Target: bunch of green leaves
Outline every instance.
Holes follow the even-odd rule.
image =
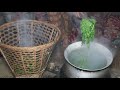
[[[95,30],[95,28],[96,20],[94,19],[83,18],[80,24],[81,31],[82,35],[82,42],[83,44],[87,44],[88,48],[90,46],[90,42],[94,40]]]

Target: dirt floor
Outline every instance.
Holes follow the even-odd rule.
[[[15,78],[8,66],[7,63],[5,62],[5,59],[3,57],[0,57],[0,78]],[[43,74],[42,78],[58,78],[60,76],[58,74],[59,73],[59,67],[56,67],[56,70],[54,69],[54,70],[53,69],[50,69],[50,67],[52,67],[52,65],[53,63],[50,63],[49,66],[46,68],[46,71]],[[49,68],[48,68],[49,67]]]
[[[0,61],[0,78],[13,78],[13,76],[11,72],[10,71],[10,70],[6,64],[3,58],[1,56]]]
[[[116,52],[116,55],[114,57],[113,64],[112,62],[111,69],[111,76],[114,78],[120,78],[120,50],[119,48]]]
[[[55,66],[53,62],[51,62],[47,65],[49,66],[47,67],[45,72],[44,73],[42,78],[59,78],[59,74],[60,70],[61,67],[57,66]],[[111,78],[120,78],[120,49],[117,53],[111,66]],[[0,78],[14,78],[14,77],[10,70],[3,57],[0,57]],[[59,63],[58,65],[60,65]]]

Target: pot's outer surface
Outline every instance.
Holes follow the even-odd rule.
[[[68,63],[66,62],[63,66],[60,73],[60,77],[63,78],[110,78],[111,76],[110,77],[110,72],[109,68],[104,69],[99,71],[89,72],[81,70],[78,69],[72,66]]]
[[[81,40],[80,42],[76,42],[72,44],[67,47],[64,53],[65,58],[65,62],[66,61],[61,70],[61,74],[60,72],[61,76],[62,79],[62,77],[65,78],[63,77],[68,78],[110,78],[110,72],[109,67],[111,64],[113,60],[113,58],[112,54],[107,48],[100,44],[96,43],[95,45],[96,45],[98,50],[100,51],[106,56],[107,64],[106,66],[100,69],[92,71],[93,70],[84,70],[77,67],[71,63],[70,62],[68,59],[68,55],[72,50],[82,47],[80,46],[81,44]]]

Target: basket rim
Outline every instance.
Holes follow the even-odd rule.
[[[0,42],[0,46],[7,47],[11,49],[17,49],[24,50],[30,48],[28,49],[33,49],[37,48],[35,49],[46,47],[44,46],[48,46],[48,47],[54,44],[55,41],[56,43],[59,39],[61,35],[61,32],[59,28],[53,24],[48,23],[43,21],[33,20],[18,20],[14,21],[8,22],[0,26],[0,31],[2,27],[3,28],[5,26],[16,22],[17,23],[24,21],[28,22],[26,21],[28,21],[40,23],[44,24],[48,26],[53,27],[58,30],[59,34],[57,38],[53,41],[51,41],[47,43],[42,45],[32,46],[28,46],[24,47],[20,46],[14,46],[1,43],[1,40]]]

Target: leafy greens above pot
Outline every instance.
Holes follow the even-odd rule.
[[[95,28],[96,20],[94,19],[83,18],[80,24],[81,31],[82,35],[82,43],[87,45],[89,47],[90,46],[90,42],[94,40],[95,30]]]

